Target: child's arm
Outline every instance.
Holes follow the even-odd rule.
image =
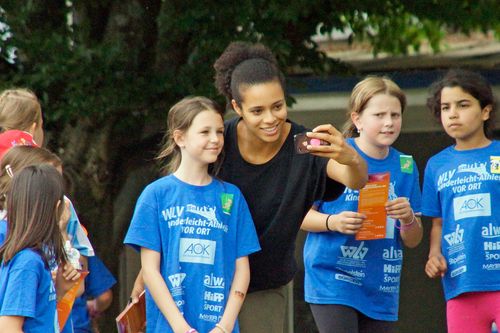
[[[404,244],[408,247],[413,248],[417,246],[421,242],[423,234],[423,229],[421,223],[420,218],[415,215],[411,207],[408,199],[404,197],[400,197],[386,203],[386,210],[389,217],[399,220],[400,226],[400,234]]]
[[[24,323],[25,317],[19,316],[0,316],[0,333],[23,333],[23,332],[22,328]]]
[[[97,317],[102,313],[111,305],[113,297],[112,289],[108,289],[93,299],[87,301],[87,309],[91,318],[95,318]]]
[[[141,258],[142,274],[144,281],[156,304],[170,325],[174,332],[184,333],[191,329],[190,325],[186,321],[177,307],[165,282],[160,272],[160,265],[161,255],[159,252],[142,247],[141,250]]]
[[[129,302],[132,303],[136,303],[139,301],[139,297],[142,292],[143,292],[145,288],[144,283],[142,271],[142,268],[137,275],[137,276],[132,289]]]
[[[321,232],[334,231],[346,234],[352,235],[358,232],[362,225],[365,215],[356,212],[348,211],[344,211],[338,214],[328,214],[320,213],[312,207],[302,222],[301,229],[310,232]]]
[[[228,333],[233,331],[235,323],[241,308],[246,295],[250,280],[250,272],[248,256],[237,258],[236,263],[235,272],[231,287],[230,294],[222,317],[220,321],[212,331],[211,329],[211,333]]]
[[[443,277],[447,270],[447,264],[445,259],[441,252],[442,221],[442,218],[432,218],[432,226],[430,238],[430,245],[429,258],[426,264],[425,269],[426,274],[431,278],[435,278],[440,276]]]

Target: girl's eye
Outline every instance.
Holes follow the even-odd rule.
[[[470,105],[467,103],[461,103],[458,105],[462,108],[466,108]]]
[[[274,110],[281,110],[283,106],[283,104],[278,104],[274,106]]]
[[[250,112],[253,113],[255,115],[257,115],[261,113],[263,111],[259,109],[255,109]]]
[[[375,118],[376,117],[380,118],[384,116],[383,115],[382,113],[379,113],[375,114]]]
[[[448,106],[441,106],[441,111],[446,111],[450,108]]]
[[[401,114],[397,113],[393,113],[392,116],[393,118],[397,118],[396,119],[401,117]]]
[[[219,130],[218,129],[217,134],[224,134],[224,130]]]

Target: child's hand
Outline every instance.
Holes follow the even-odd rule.
[[[56,275],[56,287],[58,296],[63,296],[67,291],[71,289],[76,282],[77,282],[81,275],[70,263],[60,264]]]
[[[411,207],[408,199],[404,197],[400,197],[386,203],[385,206],[388,217],[395,219],[400,220],[401,224],[408,224],[412,223],[414,217],[414,213]]]
[[[357,233],[361,227],[364,219],[367,217],[360,213],[355,212],[351,211],[344,211],[338,214],[331,215],[329,224],[331,229],[338,232],[345,234],[352,235]]]
[[[447,270],[447,264],[445,259],[443,255],[439,253],[440,254],[436,254],[430,255],[425,267],[425,271],[426,273],[430,278],[443,277]]]

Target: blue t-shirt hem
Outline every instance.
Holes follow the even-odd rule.
[[[0,316],[17,316],[24,317],[35,318],[36,315],[34,311],[27,311],[23,309],[15,308],[11,309],[7,308],[5,308],[0,312]]]
[[[398,321],[398,315],[384,315],[376,312],[366,311],[362,310],[360,306],[353,304],[349,301],[336,299],[331,299],[317,298],[305,297],[305,302],[312,304],[317,304],[324,305],[331,304],[344,305],[353,308],[366,316],[376,320],[391,321]]]
[[[496,284],[498,285],[487,285],[489,286],[481,285],[467,285],[457,290],[453,290],[453,292],[450,292],[446,293],[445,291],[445,300],[448,301],[461,295],[462,294],[472,292],[487,292],[500,291],[500,284]]]

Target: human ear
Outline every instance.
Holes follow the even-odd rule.
[[[485,121],[489,119],[490,118],[490,114],[492,110],[492,105],[490,104],[486,106],[482,109],[482,120]]]
[[[351,120],[358,131],[358,132],[362,130],[362,127],[360,119],[360,114],[356,112],[353,112],[350,114]]]
[[[237,102],[233,99],[231,100],[231,104],[235,112],[241,117],[242,115],[242,111],[240,107],[239,107]]]
[[[176,144],[181,148],[184,148],[185,145],[184,140],[184,133],[180,130],[174,130],[173,135],[173,139]]]

